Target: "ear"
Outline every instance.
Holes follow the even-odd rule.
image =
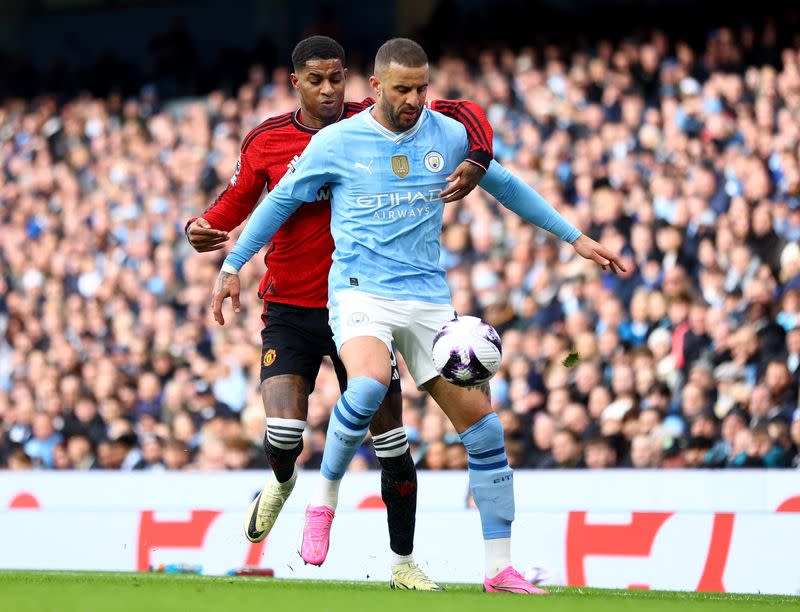
[[[369,80],[371,86],[375,92],[378,97],[380,97],[382,92],[381,79],[375,75],[372,75]]]
[[[345,81],[347,80],[348,76],[348,70],[349,69],[345,68],[343,70],[343,76]]]
[[[294,73],[290,73],[290,81],[293,88],[299,91],[299,80],[298,76]]]

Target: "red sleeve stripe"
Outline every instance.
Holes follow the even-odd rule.
[[[489,153],[493,153],[493,148],[489,145],[487,136],[474,114],[464,105],[457,102],[447,101],[438,102],[443,106],[447,106],[450,111],[464,119],[464,124],[470,135],[470,139]]]
[[[366,102],[370,99],[366,99],[361,102],[346,102],[343,115],[344,118],[348,118],[353,115],[363,111],[371,105]]]
[[[231,186],[229,181],[224,189],[213,202],[204,212],[203,214],[207,213],[214,209],[222,200],[222,199]]]
[[[474,113],[465,105],[459,105],[459,115],[469,122],[469,124],[473,127],[472,134],[478,144],[484,147],[487,152],[493,152],[492,144],[488,142],[488,137]]]
[[[245,153],[247,149],[256,137],[267,131],[285,126],[291,123],[292,114],[284,115],[265,121],[249,133],[242,144],[241,152]]]

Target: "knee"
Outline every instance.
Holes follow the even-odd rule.
[[[389,353],[386,345],[376,337],[359,337],[346,342],[340,350],[340,356],[346,367],[350,386],[350,381],[364,377],[371,378],[388,388],[391,378],[391,365]]]
[[[305,420],[307,416],[308,396],[309,392],[308,383],[303,377],[295,375],[280,375],[263,380],[260,385],[260,390],[266,416],[270,418],[277,418]]]
[[[485,415],[479,420],[460,434],[461,439],[469,455],[479,456],[492,452],[505,456],[504,443],[504,434],[502,426],[496,413],[492,412]]]
[[[348,383],[346,394],[352,402],[359,407],[368,408],[373,415],[377,411],[387,392],[388,386],[380,381],[368,376],[362,376],[351,379]]]

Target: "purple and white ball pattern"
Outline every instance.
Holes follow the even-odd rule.
[[[462,316],[447,322],[436,335],[433,340],[432,353],[433,362],[440,375],[449,382],[462,387],[474,387],[487,382],[499,369],[502,354],[501,341],[495,329],[478,318],[471,316]]]

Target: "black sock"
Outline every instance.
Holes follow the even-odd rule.
[[[382,469],[381,478],[381,492],[382,498],[387,507],[387,520],[389,529],[391,550],[398,555],[410,555],[413,551],[413,547],[415,528],[417,492],[417,478],[415,466],[409,449],[404,454],[396,457],[378,457]]]
[[[303,449],[303,442],[301,437],[297,446],[290,449],[282,449],[271,445],[265,433],[264,443],[264,447],[268,461],[274,472],[276,479],[281,483],[287,482],[291,477],[294,471],[297,458],[301,453]]]

